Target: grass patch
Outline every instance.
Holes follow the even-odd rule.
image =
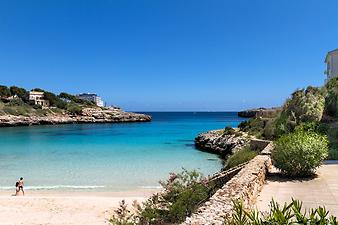
[[[228,169],[235,167],[243,163],[247,162],[259,154],[257,152],[250,149],[250,146],[245,146],[245,147],[236,152],[232,155],[230,156],[226,162],[225,168]]]

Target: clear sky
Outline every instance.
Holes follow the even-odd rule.
[[[338,1],[333,0],[153,0],[26,0],[0,0],[0,84],[22,86],[28,89],[38,87],[58,93],[64,91],[72,93],[87,92],[95,92],[102,96],[107,103],[121,106],[127,110],[144,111],[207,111],[236,110],[254,107],[281,105],[294,89],[310,85],[318,86],[323,84],[325,67],[324,58],[327,51],[338,48]]]

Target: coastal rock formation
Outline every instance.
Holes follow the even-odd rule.
[[[239,117],[247,118],[251,118],[255,117],[257,113],[259,110],[260,109],[252,109],[248,110],[244,110],[237,113]]]
[[[81,115],[74,115],[63,113],[51,113],[45,116],[22,116],[6,115],[0,116],[0,126],[27,126],[31,125],[52,124],[82,123],[110,123],[133,122],[147,122],[152,120],[151,116],[143,114],[132,113],[130,112],[125,112],[119,109],[90,108],[86,108],[82,110]]]
[[[281,111],[281,108],[279,107],[275,107],[271,108],[263,108],[251,109],[238,112],[238,116],[240,117],[247,118],[252,118],[256,117],[269,118],[275,117],[277,114],[277,113]]]
[[[223,155],[231,154],[235,149],[240,148],[247,144],[249,140],[243,136],[242,135],[232,134],[226,134],[221,130],[212,130],[214,131],[209,131],[198,135],[195,139],[195,145],[198,149],[209,152],[218,154]]]

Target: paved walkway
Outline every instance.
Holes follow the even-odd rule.
[[[302,201],[305,208],[313,208],[319,206],[324,206],[331,212],[329,213],[338,217],[338,161],[333,162],[331,161],[319,168],[317,172],[318,176],[314,179],[294,180],[282,179],[274,176],[269,177],[266,184],[257,200],[257,208],[261,211],[269,211],[269,203],[273,197],[278,203],[290,202],[292,197]]]

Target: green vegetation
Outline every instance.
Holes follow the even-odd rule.
[[[291,133],[298,124],[305,122],[317,122],[321,121],[323,115],[325,103],[325,98],[322,90],[313,87],[309,87],[305,91],[304,89],[296,91],[292,94],[292,98],[288,100],[284,105],[282,111],[275,121],[275,129],[274,136],[278,137],[285,134]]]
[[[272,199],[270,207],[270,211],[266,214],[261,213],[255,210],[251,211],[247,211],[244,207],[243,201],[234,201],[234,212],[231,218],[226,220],[224,224],[239,225],[254,225],[277,224],[283,224],[316,225],[314,224],[323,225],[337,225],[338,223],[337,218],[333,216],[329,216],[329,212],[323,207],[319,207],[315,209],[311,209],[307,211],[303,209],[301,202],[297,200],[293,200],[290,204],[285,203],[284,206],[281,206]]]
[[[0,97],[8,97],[12,94],[11,93],[8,87],[6,86],[0,85]]]
[[[183,173],[175,174],[173,172],[167,182],[161,182],[162,187],[165,189],[164,194],[160,195],[155,195],[148,199],[142,207],[139,207],[141,222],[148,224],[173,224],[181,222],[194,211],[198,208],[199,205],[209,197],[209,190],[206,183],[203,182],[203,178],[200,172],[183,170]]]
[[[257,152],[250,149],[250,146],[246,146],[236,152],[228,158],[225,164],[225,169],[229,169],[237,166],[241,164],[249,161],[259,154]]]
[[[248,132],[251,135],[253,135],[257,137],[257,138],[261,138],[263,136],[263,132],[267,122],[261,118],[253,118],[246,121],[244,121],[239,124],[238,128],[240,128],[240,130],[244,132]]]
[[[301,129],[296,129],[296,131],[287,135],[280,137],[275,143],[275,147],[272,153],[271,157],[274,165],[278,168],[284,173],[288,175],[293,177],[306,176],[313,174],[316,168],[320,166],[322,162],[328,155],[328,141],[326,136],[314,132],[308,131],[304,131]]]
[[[227,135],[234,135],[235,137],[242,136],[242,133],[239,131],[231,127],[225,127],[222,134]]]
[[[329,116],[333,117],[337,119],[338,117],[338,77],[336,77],[332,79],[325,85],[325,88],[327,93],[325,101],[325,113],[328,117]]]
[[[24,88],[20,88],[15,86],[11,86],[10,88],[10,92],[12,96],[16,96],[15,95],[19,97],[20,99],[25,100],[27,99],[27,92]]]
[[[269,116],[264,117],[264,113],[256,117],[243,122],[239,126],[240,130],[260,138],[272,140],[276,140],[284,135],[287,135],[295,131],[296,128],[314,132],[328,137],[329,143],[329,159],[338,159],[338,88],[338,77],[331,79],[323,88],[308,87],[308,88],[295,91],[283,106],[281,111],[276,114],[275,117]]]
[[[162,193],[154,195],[141,205],[134,203],[135,213],[128,211],[124,202],[120,206],[120,207],[110,221],[111,224],[130,225],[128,224],[147,225],[151,225],[178,224],[184,221],[186,217],[191,215],[201,204],[209,198],[212,193],[212,185],[206,181],[202,174],[196,171],[188,171],[184,169],[180,174],[172,173],[167,181],[160,183],[164,189]]]

